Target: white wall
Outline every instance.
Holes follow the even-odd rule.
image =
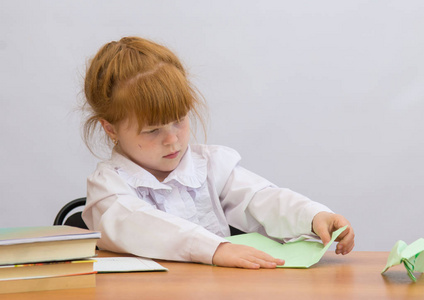
[[[104,43],[128,35],[139,35],[167,45],[181,57],[210,106],[210,128],[207,142],[227,145],[237,149],[243,156],[243,165],[281,186],[289,187],[327,205],[350,219],[357,233],[357,250],[389,250],[399,238],[409,243],[424,235],[422,222],[424,182],[424,119],[424,16],[424,3],[420,1],[257,1],[250,0],[224,1],[89,1],[82,0],[45,1],[0,0],[0,122],[1,128],[0,227],[50,225],[59,209],[69,200],[86,195],[85,178],[95,167],[96,161],[86,149],[80,138],[80,114],[76,109],[81,93],[86,60]]]

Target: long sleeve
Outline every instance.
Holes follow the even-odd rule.
[[[214,253],[218,245],[225,240],[196,224],[157,209],[153,206],[137,197],[136,193],[113,169],[105,168],[99,168],[88,180],[88,187],[87,204],[83,214],[84,220],[90,229],[102,231],[102,237],[98,244],[100,248],[118,252],[130,253],[141,256],[153,258],[180,261],[191,261],[211,264]]]
[[[220,196],[222,205],[229,224],[246,232],[253,232],[257,231],[267,234],[268,236],[286,241],[297,238],[303,235],[312,235],[311,226],[313,218],[319,211],[332,211],[324,205],[313,201],[304,196],[285,188],[279,188],[263,178],[239,166],[236,166],[229,178]]]

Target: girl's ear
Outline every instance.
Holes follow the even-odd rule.
[[[117,134],[115,126],[110,123],[104,119],[100,119],[99,121],[101,124],[104,130],[109,137],[113,140],[117,140]]]

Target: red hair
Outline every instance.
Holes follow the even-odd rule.
[[[204,123],[199,110],[205,105],[187,78],[186,72],[178,58],[167,48],[142,38],[136,37],[125,37],[118,41],[110,42],[102,47],[90,62],[85,78],[84,89],[86,100],[85,106],[89,109],[89,115],[84,125],[84,140],[91,151],[90,142],[94,132],[99,125],[99,120],[103,119],[115,125],[127,119],[137,119],[140,131],[145,126],[163,125],[180,119],[190,113],[198,117],[204,128]]]

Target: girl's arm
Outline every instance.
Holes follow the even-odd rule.
[[[141,256],[153,258],[180,261],[190,261],[211,264],[213,256],[217,247],[226,240],[211,233],[202,227],[183,219],[161,211],[137,197],[136,193],[128,185],[113,169],[101,168],[88,179],[88,187],[87,204],[83,213],[84,220],[90,229],[101,231],[102,237],[98,244],[100,248],[122,253],[129,253]]]
[[[325,244],[329,242],[331,233],[339,228],[350,224],[343,216],[335,214],[325,206],[288,189],[279,188],[257,175],[237,165],[229,178],[221,194],[221,201],[230,225],[247,232],[256,231],[286,242],[304,237],[319,236]],[[354,230],[350,227],[338,238],[339,244],[336,249],[336,253],[348,254],[354,247]]]
[[[238,165],[234,168],[225,185],[220,195],[222,205],[228,220],[229,224],[245,232],[259,232],[274,238],[280,239],[286,242],[304,236],[316,236],[312,231],[312,221],[315,215],[321,211],[332,212],[329,208],[319,203],[315,202],[300,194],[285,188],[279,188],[260,176],[249,171]]]

